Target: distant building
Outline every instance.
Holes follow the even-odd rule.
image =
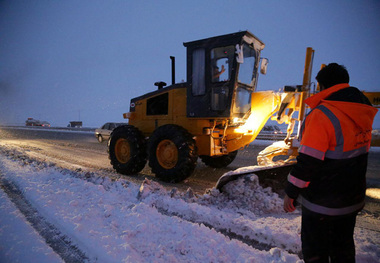
[[[67,127],[78,128],[82,128],[83,124],[82,121],[71,121]]]

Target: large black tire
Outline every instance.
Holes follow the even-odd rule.
[[[189,177],[193,172],[196,166],[197,158],[198,158],[196,145],[192,135],[188,131],[181,127],[176,125],[165,125],[156,129],[149,140],[149,146],[148,150],[149,154],[149,165],[156,177],[163,181],[167,182],[178,183]]]
[[[124,125],[126,126],[121,126],[114,129],[110,136],[108,152],[109,152],[109,157],[111,164],[115,170],[119,173],[126,175],[133,175],[138,173],[144,168],[147,161],[147,152],[146,141],[141,131],[139,131],[136,127],[129,125]]]
[[[232,152],[231,152],[226,155],[214,157],[204,155],[200,156],[201,160],[208,166],[215,168],[223,168],[227,166],[231,163],[233,162],[237,155],[238,151],[237,150]]]

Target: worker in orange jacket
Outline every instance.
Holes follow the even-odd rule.
[[[295,200],[299,197],[302,207],[302,221],[301,229],[302,251],[305,262],[355,262],[355,246],[353,236],[357,213],[364,207],[368,153],[370,146],[373,119],[377,111],[363,94],[357,88],[349,86],[349,74],[344,66],[333,63],[321,69],[316,78],[322,91],[304,101],[310,106],[311,111],[306,117],[301,129],[301,138],[297,163],[288,176],[288,184],[285,190],[284,207],[285,212],[293,212],[295,208]]]

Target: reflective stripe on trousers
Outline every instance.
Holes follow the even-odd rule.
[[[365,202],[364,200],[361,202],[357,204],[351,206],[340,208],[331,208],[315,204],[309,201],[304,198],[300,198],[299,202],[306,208],[311,211],[322,214],[332,216],[338,216],[353,213],[359,210],[364,206]]]

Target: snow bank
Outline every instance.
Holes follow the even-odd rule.
[[[166,190],[157,183],[147,180],[140,186],[124,180],[113,181],[109,178],[81,171],[62,170],[49,163],[30,159],[24,154],[13,149],[2,150],[9,158],[0,157],[0,169],[4,177],[20,189],[25,197],[39,212],[42,216],[61,230],[63,234],[71,238],[72,242],[88,256],[90,262],[237,262],[296,262],[299,257],[274,244],[263,250],[255,248],[236,238],[231,238],[228,233],[223,233],[222,229],[232,229],[245,223],[246,232],[257,224],[231,208],[225,212],[214,206],[208,205],[204,198],[202,205],[194,200],[198,199],[190,193],[182,194]],[[261,218],[260,227],[262,233],[272,236],[270,227],[265,227]],[[2,235],[0,241],[5,242]],[[204,217],[198,218],[201,213]],[[260,218],[254,218],[259,222]]]
[[[55,226],[88,256],[89,262],[290,262],[303,262],[299,259],[300,247],[300,213],[285,214],[282,210],[282,200],[268,188],[263,188],[259,185],[257,175],[251,174],[226,186],[223,194],[214,188],[200,196],[195,195],[190,188],[185,194],[176,189],[166,190],[160,183],[146,179],[140,186],[123,179],[113,180],[101,174],[91,173],[81,169],[75,170],[61,169],[49,160],[42,161],[31,158],[20,148],[5,147],[0,147],[0,177],[11,182],[20,189],[25,197],[40,214]],[[380,256],[380,235],[365,229],[356,229],[355,238],[357,245],[357,262],[375,262]],[[1,229],[9,229],[14,223],[6,217],[0,216]],[[47,255],[47,259],[41,258],[40,262],[51,262],[52,254],[48,248],[42,248],[41,253]],[[10,241],[4,231],[0,231],[0,245]],[[1,205],[2,214],[13,213]],[[0,252],[0,256],[7,254],[8,247]],[[24,234],[20,233],[16,240],[22,239]],[[14,250],[22,249],[14,245]]]

